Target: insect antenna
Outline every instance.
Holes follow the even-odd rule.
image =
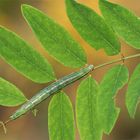
[[[0,121],[0,129],[2,126],[5,134],[7,133],[6,125],[13,120],[10,119],[4,122]]]

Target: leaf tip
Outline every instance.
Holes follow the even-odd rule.
[[[135,119],[135,112],[131,112],[131,114],[129,111],[130,118]]]
[[[26,4],[22,4],[21,7],[21,11],[24,16],[25,13],[26,12],[32,8],[34,8],[30,5]]]
[[[31,7],[30,5],[26,4],[22,4],[21,7],[23,9],[25,9]]]
[[[21,7],[22,12],[24,9],[28,8],[29,5],[25,4],[22,4]]]
[[[131,108],[130,110],[130,104],[126,104],[128,112],[129,115],[131,119],[135,119],[135,116],[136,108],[132,110]]]

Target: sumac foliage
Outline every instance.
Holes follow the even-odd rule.
[[[77,125],[81,140],[102,140],[102,134],[110,134],[115,125],[120,113],[121,108],[118,108],[115,102],[115,98],[119,90],[128,83],[128,87],[126,92],[125,101],[130,117],[134,118],[140,96],[140,63],[134,69],[133,75],[129,74],[128,67],[124,63],[112,66],[112,68],[106,72],[104,76],[100,82],[98,82],[90,75],[83,79],[78,87],[77,91],[75,108],[76,112],[76,116],[74,119],[74,113],[71,101],[64,91],[60,91],[59,86],[65,84],[62,80],[50,88],[58,87],[58,93],[52,97],[49,105],[48,118],[48,124],[50,139],[53,140],[75,140],[75,125]],[[103,49],[108,56],[118,55],[122,56],[121,47],[119,38],[121,38],[134,49],[140,49],[140,19],[133,12],[122,6],[105,0],[99,0],[99,8],[102,15],[98,15],[94,10],[74,0],[65,0],[66,12],[69,19],[74,28],[79,34],[91,47],[97,49],[95,50]],[[75,40],[67,30],[46,14],[32,6],[24,4],[21,9],[23,16],[41,44],[50,56],[66,67],[75,68],[81,68],[88,64],[87,57],[85,51],[80,44],[80,43]],[[53,69],[48,60],[28,43],[20,37],[5,27],[0,26],[0,58],[10,65],[22,75],[36,83],[44,83],[51,82],[56,79]],[[33,104],[33,102],[27,99],[21,91],[16,86],[0,77],[0,105],[3,106],[12,107],[23,104],[26,102]],[[94,69],[100,68],[104,66],[129,59],[140,56],[140,54],[132,55],[131,56],[123,57],[119,59],[96,66],[91,70],[94,74]],[[68,82],[73,78],[69,76],[63,81]],[[77,76],[82,71],[78,71],[72,76]],[[37,100],[43,100],[39,95]]]

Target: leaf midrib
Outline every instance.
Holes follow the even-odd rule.
[[[88,106],[89,113],[89,117],[90,115],[89,119],[91,123],[90,124],[90,130],[91,132],[94,131],[93,123],[94,124],[93,122],[95,121],[92,119],[93,114],[92,109],[93,111],[92,100],[91,102],[92,98],[92,93],[90,92],[88,92],[88,104],[89,108]],[[88,83],[89,89],[90,90],[92,86],[91,87],[90,78],[88,81],[89,85]],[[93,139],[94,139],[94,136],[92,132],[91,134]],[[90,120],[90,118],[91,118],[91,119]]]
[[[61,140],[65,140],[64,137],[64,128],[63,130],[64,126],[63,125],[64,121],[63,108],[63,94],[61,93],[59,93],[59,97],[60,101],[59,99],[60,107],[60,128],[61,126],[60,130],[61,132],[60,133],[61,137],[60,135],[61,139]]]

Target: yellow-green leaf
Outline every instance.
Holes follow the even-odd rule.
[[[52,67],[51,66],[46,59],[33,48],[22,39],[14,33],[0,26],[0,57],[6,61],[6,62],[12,66],[19,72],[28,78],[35,82],[40,83],[45,83],[51,81],[55,79]]]
[[[88,42],[91,46],[97,50],[103,48],[108,55],[114,55],[119,53],[120,51],[120,44],[116,36],[113,31],[105,22],[103,18],[99,16],[96,12],[89,8],[79,3],[78,3],[74,0],[66,0],[66,2],[67,14],[72,24],[79,33],[84,40]]]
[[[99,0],[99,3],[101,11],[103,15],[104,16],[106,21],[110,24],[118,34],[120,36],[129,44],[133,46],[135,48],[140,49],[140,19],[131,11],[120,5],[109,2],[106,0]]]
[[[35,8],[28,5],[22,5],[22,12],[25,18],[31,27],[37,37],[42,44],[44,48],[48,51],[48,53],[52,56],[58,61],[64,65],[67,66],[74,68],[80,67],[84,65],[86,62],[86,57],[84,51],[77,41],[76,42],[66,30],[61,26],[57,23],[42,12]]]
[[[98,99],[98,108],[99,116],[98,116],[100,120],[101,124],[101,126],[103,130],[106,134],[109,134],[114,126],[117,119],[119,115],[120,109],[116,107],[115,102],[115,97],[118,91],[127,83],[129,75],[127,67],[126,67],[123,65],[117,65],[110,69],[105,75],[103,79],[100,84],[99,94]]]
[[[49,135],[51,140],[73,140],[75,139],[74,124],[74,113],[72,107],[72,105],[69,98],[68,97],[65,93],[61,92],[53,96],[49,105],[48,115],[48,119]]]
[[[15,86],[9,82],[0,77],[0,105],[5,106],[11,107],[13,106],[17,106],[21,104],[22,104],[28,100],[26,98],[21,91]]]
[[[99,125],[100,118],[98,117],[97,106],[98,90],[99,88],[97,83],[90,75],[88,78],[82,81],[78,88],[76,100],[76,112],[77,124],[80,134],[81,140],[101,140],[101,129]]]
[[[137,108],[138,102],[139,104],[140,94],[140,63],[135,69],[132,75],[128,84],[128,89],[126,95],[126,105],[129,113],[132,118],[136,117],[135,116],[135,113]]]

